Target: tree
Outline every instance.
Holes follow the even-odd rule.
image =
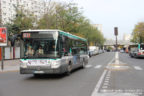
[[[144,22],[140,22],[136,25],[135,26],[135,27],[132,33],[133,36],[132,41],[132,42],[139,43],[144,43]]]
[[[24,13],[22,10],[22,8],[16,7],[15,6],[16,15],[14,19],[10,21],[12,22],[10,23],[8,23],[5,25],[8,29],[9,34],[16,34],[20,33],[21,30],[23,30],[31,29],[35,26],[33,26],[35,22],[34,21],[35,19],[33,15],[28,13],[28,10],[27,13]]]
[[[49,29],[59,29],[64,31],[69,32],[76,35],[86,38],[89,41],[87,42],[91,42],[94,43],[98,45],[102,45],[104,42],[104,38],[102,33],[97,30],[97,28],[93,27],[90,23],[90,22],[87,18],[83,16],[81,11],[78,8],[76,4],[68,3],[70,4],[64,3],[59,3],[57,2],[47,13],[42,16],[42,17],[38,22],[38,27],[36,28]]]

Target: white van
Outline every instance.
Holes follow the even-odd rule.
[[[93,56],[98,54],[99,52],[99,47],[95,46],[89,46],[89,52],[90,56]]]

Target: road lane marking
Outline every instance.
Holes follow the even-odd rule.
[[[105,76],[107,72],[107,70],[104,70],[104,71],[99,80],[91,96],[96,96],[96,94],[97,94],[102,83]]]
[[[86,65],[85,68],[89,68],[93,66],[92,65]]]
[[[139,70],[144,70],[139,66],[134,66],[134,69]]]
[[[115,57],[115,64],[119,65],[119,56],[118,52],[116,52]]]
[[[106,80],[103,82],[108,83],[109,83],[109,80]]]
[[[101,88],[106,89],[108,88],[108,86],[104,86]],[[95,96],[96,96],[96,95],[95,94]]]
[[[104,70],[104,71],[101,76],[95,88],[94,87],[94,91],[93,91],[91,96],[97,96],[99,90],[105,77],[107,72],[108,72],[108,70]],[[109,65],[113,62],[114,58],[107,64]]]
[[[102,65],[98,65],[93,68],[98,69],[102,67]]]
[[[110,85],[107,83],[102,84],[105,86],[106,86]]]
[[[109,82],[110,76],[111,78],[111,72],[113,71],[106,69],[105,69],[100,78],[97,84],[96,85],[95,89],[94,90],[91,95],[92,96],[137,96],[142,95],[143,96],[142,93],[143,95],[143,91],[139,92],[138,93],[135,89],[134,91],[129,90],[131,91],[120,90],[122,89],[116,90],[110,90],[108,89],[110,85]],[[113,63],[115,63],[115,65],[120,66],[119,58],[117,54],[119,53],[116,52],[114,60],[111,61],[111,63],[108,63],[108,68],[113,65],[110,64],[112,64],[112,61],[115,61]],[[140,70],[143,69],[138,66],[134,67],[137,68],[139,70]],[[123,69],[123,67],[126,68],[129,66],[126,67],[122,66]],[[101,87],[101,91],[100,89]],[[109,83],[106,83],[107,82]]]

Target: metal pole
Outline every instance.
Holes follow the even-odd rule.
[[[118,47],[117,40],[117,35],[116,37],[116,51],[118,51]]]
[[[5,69],[4,68],[3,56],[3,47],[1,47],[2,58],[1,65],[1,70]]]

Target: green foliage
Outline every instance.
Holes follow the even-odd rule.
[[[41,17],[37,22],[35,19],[32,13],[31,15],[30,12],[26,12],[26,13],[22,11],[22,8],[16,7],[16,16],[12,21],[12,23],[7,23],[6,25],[8,29],[8,33],[9,32],[13,34],[16,34],[20,32],[21,30],[34,29],[32,28],[43,29],[58,29],[75,34],[79,36],[83,37],[87,39],[89,43],[94,43],[98,45],[102,45],[104,43],[104,39],[103,34],[96,29],[96,28],[91,25],[89,20],[83,16],[81,11],[79,9],[76,4],[74,4],[70,3],[70,4],[65,3],[61,2],[63,3],[55,2],[57,3],[53,3],[53,4],[45,14],[41,16]],[[36,25],[38,26],[33,26]]]
[[[144,22],[139,22],[137,25],[136,24],[132,34],[133,35],[132,42],[139,43],[144,43]]]
[[[48,29],[58,29],[75,34],[79,36],[81,36],[87,39],[89,41],[87,42],[92,42],[98,44],[98,45],[102,45],[104,42],[104,38],[102,33],[100,32],[90,24],[90,21],[83,16],[81,11],[79,11],[77,5],[75,4],[58,3],[54,5],[55,9],[56,10],[51,10],[49,13],[45,14],[44,15],[39,21],[38,24],[37,28]]]
[[[8,29],[9,34],[16,34],[20,33],[21,30],[32,29],[34,24],[34,20],[35,20],[32,14],[28,14],[28,12],[26,16],[26,13],[23,12],[22,9],[21,9],[17,7],[15,7],[16,12],[16,16],[15,17],[11,22],[12,23],[8,23],[5,25]]]

